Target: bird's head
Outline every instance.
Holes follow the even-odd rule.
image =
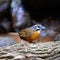
[[[37,25],[34,25],[30,28],[33,30],[41,31],[42,30],[47,28],[45,27],[40,24],[35,24]]]

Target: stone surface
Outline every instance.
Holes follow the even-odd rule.
[[[42,43],[42,42],[28,43],[27,41],[21,40],[20,43],[16,43],[8,46],[6,47],[7,46],[0,47],[0,60],[59,60],[60,58],[60,40],[57,40],[57,37],[55,41],[54,41]],[[60,37],[60,36],[59,35],[59,37]]]
[[[8,46],[12,45],[16,43],[13,39],[8,37],[9,36],[5,36],[1,37],[0,35],[0,47],[4,46]]]

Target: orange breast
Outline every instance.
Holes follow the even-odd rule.
[[[24,39],[30,42],[37,40],[40,36],[40,33],[38,31],[34,31],[34,33],[33,31],[29,37],[25,37]]]
[[[39,34],[38,31],[34,31],[31,35],[30,38],[33,40],[35,40],[39,38]]]

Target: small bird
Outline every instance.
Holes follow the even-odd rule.
[[[32,42],[37,40],[37,38],[38,40],[40,36],[40,32],[44,29],[47,29],[45,27],[39,24],[35,24],[37,25],[34,25],[31,27],[24,29],[19,32],[20,38],[21,38],[29,42]]]

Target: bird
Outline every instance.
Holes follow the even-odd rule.
[[[45,27],[40,24],[36,24],[28,28],[22,29],[19,33],[20,38],[25,40],[29,42],[32,42],[38,40],[40,36],[40,32],[44,29],[46,29],[46,27]]]

